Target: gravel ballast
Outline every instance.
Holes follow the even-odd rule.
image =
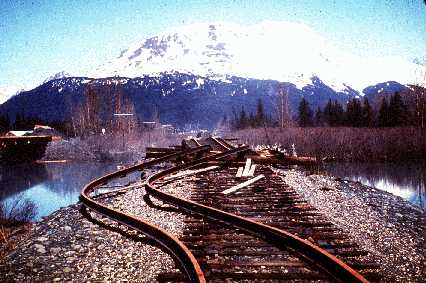
[[[426,277],[426,211],[406,201],[399,197],[372,187],[365,186],[360,183],[322,175],[308,175],[302,170],[278,170],[284,180],[333,223],[344,231],[356,242],[373,255],[373,260],[380,264],[384,282],[422,282]]]
[[[59,210],[33,225],[31,231],[15,250],[0,263],[0,278],[5,282],[155,282],[158,274],[164,272],[176,272],[174,260],[156,244],[147,238],[92,212],[89,216],[82,214],[80,203]],[[307,175],[304,171],[297,169],[277,169],[277,173],[304,198],[363,248],[372,254],[372,259],[380,264],[383,272],[383,282],[420,282],[426,277],[425,266],[426,214],[424,210],[410,204],[399,197],[357,183],[320,175]],[[143,187],[130,190],[123,194],[101,200],[112,207],[133,214],[166,230],[177,237],[182,235],[184,227],[184,215],[174,208],[152,198],[146,203],[145,191]],[[186,181],[195,177],[189,176],[175,181],[161,188],[166,191],[189,200],[193,183]]]

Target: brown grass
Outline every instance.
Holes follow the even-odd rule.
[[[31,222],[35,215],[37,210],[35,204],[29,200],[23,199],[18,199],[6,207],[4,203],[0,203],[0,260],[3,260],[6,255],[13,250],[14,250],[18,243],[20,238],[26,233],[28,232],[31,225]]]
[[[251,145],[279,143],[286,148],[290,149],[292,144],[295,144],[297,152],[300,156],[312,156],[323,158],[339,160],[378,161],[398,161],[422,159],[426,156],[426,130],[413,127],[385,128],[362,128],[340,127],[316,127],[312,128],[283,128],[251,129],[241,130],[233,133],[233,135],[239,138],[241,142]]]

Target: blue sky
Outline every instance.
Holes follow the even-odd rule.
[[[305,1],[264,0],[260,1],[199,1],[125,0],[117,1],[75,0],[69,1],[43,0],[0,0],[0,87],[19,88],[33,88],[46,78],[62,70],[75,75],[82,75],[118,55],[120,51],[136,41],[153,35],[170,27],[200,22],[219,21],[226,21],[244,24],[252,24],[266,20],[283,20],[306,24],[339,47],[361,56],[401,56],[409,60],[426,55],[426,6],[422,0],[393,0],[323,1],[319,0]]]

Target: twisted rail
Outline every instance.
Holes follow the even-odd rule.
[[[204,275],[198,263],[193,255],[185,245],[175,237],[166,231],[140,219],[109,207],[95,200],[90,194],[99,186],[115,178],[123,176],[135,171],[139,171],[157,164],[171,160],[186,155],[204,152],[210,149],[210,146],[201,146],[201,147],[183,152],[173,153],[160,158],[149,161],[130,167],[123,169],[101,177],[89,183],[81,190],[80,199],[84,206],[93,210],[100,214],[124,225],[130,227],[147,236],[153,239],[169,252],[179,263],[187,275],[191,282],[206,283]]]
[[[369,282],[359,273],[331,254],[315,245],[286,231],[210,207],[162,192],[155,187],[155,182],[170,174],[183,170],[205,165],[212,161],[217,162],[225,161],[231,155],[244,153],[250,149],[246,146],[235,148],[222,141],[214,140],[224,148],[223,152],[194,160],[159,172],[149,177],[145,186],[147,193],[163,201],[180,207],[188,211],[199,214],[205,217],[223,222],[227,224],[245,231],[250,234],[262,239],[283,249],[289,249],[305,260],[316,266],[339,282]],[[104,176],[91,182],[82,189],[80,196],[83,205],[111,219],[136,230],[150,237],[171,253],[181,266],[191,282],[206,282],[204,275],[197,261],[189,249],[175,237],[164,230],[136,217],[111,208],[95,200],[90,194],[99,186],[115,178],[140,170],[151,167],[156,164],[172,160],[184,156],[208,151],[211,146],[201,146],[182,152],[173,153],[160,158],[145,162]]]
[[[283,230],[267,225],[230,213],[171,195],[161,191],[155,188],[154,183],[167,175],[196,166],[207,165],[209,160],[219,160],[230,154],[237,153],[243,151],[246,147],[229,150],[225,152],[210,156],[168,169],[157,173],[149,177],[145,186],[147,193],[163,201],[180,207],[191,212],[196,213],[208,218],[222,222],[245,231],[250,234],[262,239],[283,249],[290,249],[300,257],[321,269],[330,276],[339,282],[369,282],[363,276],[333,255],[308,241]]]

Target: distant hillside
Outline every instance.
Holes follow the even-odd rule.
[[[69,120],[81,103],[89,86],[101,93],[112,93],[118,90],[131,99],[134,105],[139,122],[153,119],[155,112],[159,114],[161,122],[173,124],[180,127],[190,124],[211,128],[221,121],[225,115],[229,118],[235,113],[239,113],[243,106],[247,112],[254,112],[258,100],[261,99],[268,114],[275,115],[276,96],[280,83],[272,80],[266,80],[248,79],[231,76],[221,80],[214,80],[190,74],[175,73],[171,74],[164,73],[158,76],[146,76],[132,79],[118,77],[98,79],[93,79],[85,77],[70,77],[52,80],[32,90],[20,93],[10,99],[0,107],[0,115],[7,115],[13,120],[18,113],[27,117],[35,117],[50,121],[57,120]],[[312,77],[312,83],[300,89],[289,83],[281,84],[288,90],[289,98],[289,107],[294,114],[303,95],[305,96],[313,108],[325,105],[329,99],[336,100],[344,104],[349,98],[356,96],[358,92],[339,93],[323,83],[318,77]]]

